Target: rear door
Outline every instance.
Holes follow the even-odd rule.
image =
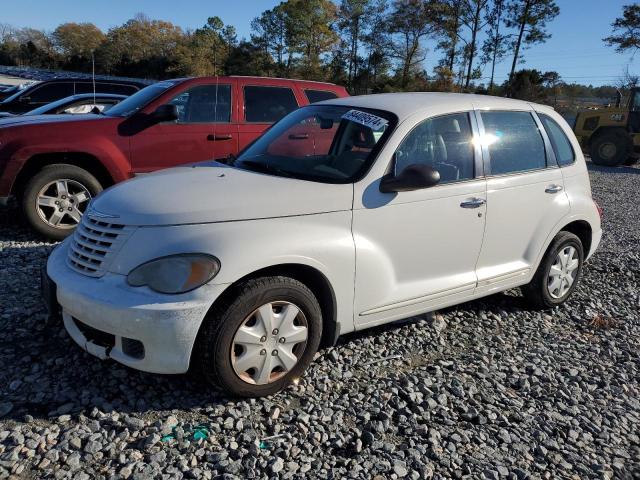
[[[225,81],[218,84],[212,83],[192,85],[179,92],[166,103],[176,105],[178,109],[178,120],[174,122],[163,122],[149,127],[131,137],[132,164],[135,172],[146,172],[182,164],[213,159],[220,159],[238,151],[238,137],[237,126],[234,122],[234,86],[232,81]]]
[[[241,150],[258,137],[275,122],[296,109],[302,102],[297,99],[294,90],[293,82],[287,81],[270,84],[257,84],[249,79],[240,79],[239,88],[241,94],[240,101],[239,148]]]
[[[487,178],[487,213],[484,239],[477,266],[478,284],[478,293],[497,291],[527,278],[531,273],[548,236],[555,226],[570,210],[568,198],[564,191],[564,180],[542,125],[533,111],[494,111],[482,110],[477,112],[481,133]]]

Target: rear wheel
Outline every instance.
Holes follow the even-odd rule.
[[[630,138],[625,132],[617,130],[602,133],[593,139],[590,146],[590,153],[591,159],[596,165],[611,166],[619,166],[626,162],[631,153],[632,145]]]
[[[523,294],[532,306],[540,309],[551,308],[564,302],[568,299],[578,283],[581,275],[584,256],[582,243],[578,237],[570,232],[562,231],[555,237],[544,256],[531,282],[522,288]]]
[[[79,222],[91,199],[102,191],[102,186],[96,178],[84,169],[73,165],[63,164],[54,164],[43,168],[27,182],[22,198],[22,207],[28,222],[38,233],[52,240],[62,240],[70,234]]]
[[[315,296],[304,284],[292,278],[278,276],[252,279],[239,286],[227,300],[216,306],[207,317],[198,336],[195,355],[196,366],[210,383],[233,395],[245,397],[256,397],[274,394],[283,389],[306,370],[319,346],[322,332],[322,319],[320,307]]]

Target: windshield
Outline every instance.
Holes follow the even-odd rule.
[[[323,105],[315,105],[302,108],[291,113],[277,123],[239,156],[233,165],[238,168],[277,175],[327,183],[351,183],[359,179],[368,169],[377,153],[386,140],[395,121],[395,117],[387,112],[343,106]]]
[[[111,108],[105,113],[107,116],[120,117],[127,117],[137,112],[168,89],[179,83],[174,81],[162,81],[146,87],[127,98],[115,106]]]
[[[29,87],[33,87],[39,83],[40,82],[31,82],[33,83],[29,83],[18,85],[16,88],[18,89],[12,95],[6,98],[1,102],[0,103],[9,103],[23,94]]]
[[[67,97],[57,101],[41,106],[26,113],[23,115],[35,115],[46,114],[52,111],[54,111],[58,108],[67,104],[73,101],[73,97]]]

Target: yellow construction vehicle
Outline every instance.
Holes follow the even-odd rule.
[[[574,131],[585,153],[589,154],[593,163],[600,165],[611,166],[627,165],[635,163],[640,156],[640,87],[630,89],[629,99],[623,103],[621,94],[618,90],[616,105],[604,108],[587,110],[578,113],[574,126]]]

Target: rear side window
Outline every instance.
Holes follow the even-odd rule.
[[[296,110],[298,106],[292,89],[283,87],[248,86],[244,88],[245,114],[245,118],[247,122],[262,123],[274,123],[292,111]]]
[[[533,117],[529,112],[501,111],[487,111],[480,114],[484,125],[486,138],[490,156],[490,175],[506,174],[546,168],[546,156],[543,138]]]
[[[26,94],[30,97],[30,103],[48,103],[70,96],[74,94],[74,87],[72,82],[59,82],[57,83],[52,83],[43,85]]]
[[[320,90],[304,90],[305,95],[310,103],[314,103],[326,100],[337,98],[337,94],[335,92]]]
[[[564,166],[572,164],[575,159],[574,151],[568,138],[560,126],[550,117],[544,114],[539,114],[539,116],[550,139],[559,166]]]

